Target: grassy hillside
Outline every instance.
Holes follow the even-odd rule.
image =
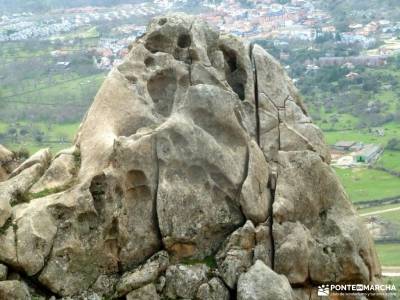
[[[365,1],[353,0],[338,0],[328,1],[318,0],[314,1],[317,5],[331,12],[335,19],[336,25],[345,27],[345,24],[356,22],[364,22],[376,19],[393,19],[398,20],[400,16],[399,0],[369,0]]]
[[[60,149],[68,146],[72,141],[80,121],[91,103],[105,77],[106,73],[95,68],[91,57],[84,49],[97,43],[92,36],[83,38],[81,37],[77,43],[67,44],[57,40],[51,42],[41,41],[12,42],[2,43],[0,50],[0,143],[14,150],[23,148],[28,150],[31,154],[40,148],[49,147],[56,152]],[[53,56],[51,52],[62,48],[65,54],[60,57]],[[95,30],[89,29],[77,34],[82,34],[86,32],[95,33]],[[59,65],[59,62],[69,62],[68,66]]]
[[[72,0],[74,1],[66,0],[2,0],[0,3],[0,11],[9,12],[22,12],[26,11],[39,12],[47,11],[51,9],[63,8],[85,6],[107,6],[120,4],[127,3],[135,3],[144,2],[137,0]]]

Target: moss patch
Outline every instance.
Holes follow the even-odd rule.
[[[217,264],[216,260],[214,256],[208,256],[203,259],[184,259],[180,262],[183,264],[190,265],[200,264],[204,264],[213,269],[217,268]]]
[[[71,182],[65,185],[59,187],[48,189],[35,193],[27,193],[23,196],[28,200],[24,202],[27,202],[34,199],[41,198],[54,194],[62,192],[70,188],[74,185],[74,181],[71,181]]]
[[[75,151],[73,154],[75,166],[73,167],[75,167],[75,171],[78,172],[79,168],[80,170],[81,162],[81,155],[80,151]]]

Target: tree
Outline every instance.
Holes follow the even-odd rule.
[[[380,86],[380,82],[375,78],[372,76],[368,76],[364,78],[363,77],[363,82],[362,87],[364,91],[371,91],[375,93],[377,93]]]
[[[386,149],[390,150],[399,151],[400,151],[400,139],[394,138],[393,138],[389,140],[387,144]]]

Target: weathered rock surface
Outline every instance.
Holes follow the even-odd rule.
[[[263,261],[266,266],[272,267],[272,263],[273,249],[271,234],[270,225],[267,223],[263,223],[255,228],[255,242],[253,262],[259,260]]]
[[[170,266],[166,272],[166,284],[164,294],[170,299],[194,299],[200,286],[207,281],[208,275],[209,270],[207,266],[202,264],[190,265],[184,265],[180,264],[178,265]]]
[[[25,170],[35,165],[39,165],[43,171],[47,169],[50,163],[52,158],[49,149],[42,149],[37,152],[29,158],[26,160],[17,168],[10,174],[10,177],[14,177],[16,176]]]
[[[372,241],[360,219],[355,216],[355,212],[348,199],[335,174],[329,166],[325,164],[317,154],[309,151],[279,152],[279,172],[273,210],[274,226],[273,226],[275,246],[275,269],[278,273],[285,274],[292,284],[303,283],[307,280],[318,283],[331,282],[354,282],[367,283],[380,273],[380,268],[377,262],[376,254],[372,247]]]
[[[149,259],[145,264],[134,270],[123,275],[120,280],[116,288],[118,296],[122,296],[135,289],[141,288],[143,286],[149,284],[154,283],[159,277],[167,268],[169,264],[169,260],[168,253],[164,251],[161,251]]]
[[[199,288],[196,297],[200,300],[229,300],[230,298],[230,294],[228,289],[221,280],[215,277],[214,277],[207,283],[202,284]]]
[[[237,300],[293,300],[295,299],[293,291],[287,278],[274,272],[261,261],[258,260],[246,273],[242,274],[239,278],[237,290]]]
[[[22,203],[27,201],[27,193],[31,186],[38,180],[45,170],[47,166],[47,156],[44,160],[36,159],[32,159],[33,162],[25,162],[12,173],[9,180],[0,183],[0,227],[4,226],[4,225],[11,216],[11,207]],[[47,154],[47,151],[41,151],[43,152]],[[40,156],[41,159],[45,157]]]
[[[9,175],[12,171],[12,162],[14,158],[14,157],[13,153],[0,144],[0,182],[5,180],[8,179]]]
[[[21,286],[22,294],[6,294],[17,299],[27,297],[23,277],[34,289],[39,287],[56,297],[90,298],[165,299],[235,299],[295,299],[293,295],[311,295],[318,283],[368,283],[380,279],[380,268],[371,239],[355,212],[329,164],[330,157],[321,132],[312,122],[293,84],[279,64],[258,45],[246,45],[238,38],[216,32],[203,22],[184,14],[156,18],[149,24],[147,33],[133,43],[124,62],[112,70],[99,91],[80,128],[73,147],[59,153],[52,159],[48,150],[40,151],[14,170],[8,170],[0,185],[0,262],[21,275],[0,282],[0,292],[9,293],[11,287]]]
[[[8,270],[7,266],[6,266],[2,264],[0,264],[0,281],[6,280],[7,278]]]
[[[70,149],[67,149],[57,154],[49,167],[41,178],[34,184],[30,190],[31,193],[39,193],[47,190],[58,191],[56,190],[65,188],[73,182],[75,176],[78,170],[77,169],[79,166],[79,157],[78,150],[75,146]]]
[[[0,299],[9,300],[31,300],[31,297],[28,288],[23,282],[16,280],[10,280],[8,281],[0,281]]]
[[[156,300],[160,299],[160,298],[157,292],[154,284],[149,284],[145,286],[144,286],[129,293],[126,298],[128,300]]]
[[[253,264],[253,250],[255,246],[255,228],[251,221],[247,221],[245,225],[234,232],[232,234],[226,241],[216,256],[218,267],[222,278],[228,287],[232,289],[235,287],[239,275],[247,270]]]

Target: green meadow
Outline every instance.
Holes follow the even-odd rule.
[[[383,266],[399,266],[400,268],[400,243],[395,243],[391,244],[376,244],[376,247],[380,261]]]
[[[356,203],[362,201],[373,200],[400,195],[400,178],[394,176],[382,171],[364,168],[341,169],[335,168],[336,173],[339,177],[347,192],[352,202]]]

